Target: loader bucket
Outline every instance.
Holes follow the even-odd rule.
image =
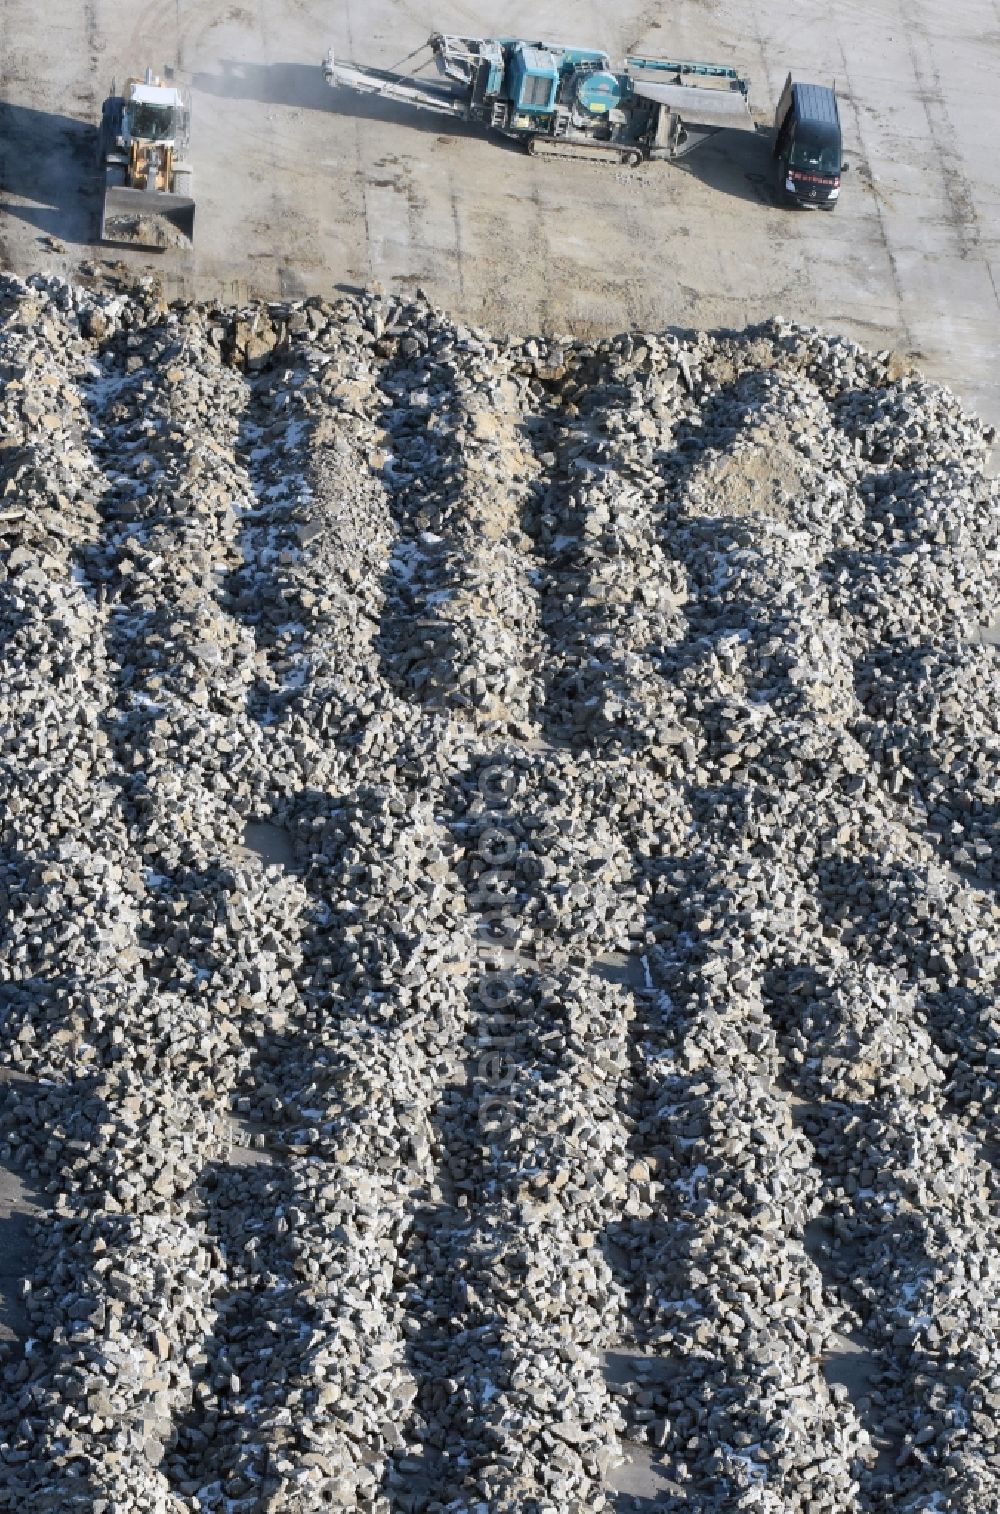
[[[174,247],[192,247],[194,240],[195,202],[191,197],[158,191],[149,191],[117,185],[108,185],[105,190],[102,207],[100,241],[117,244],[157,248],[163,250]]]

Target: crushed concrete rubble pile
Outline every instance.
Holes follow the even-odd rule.
[[[998,586],[1000,501],[986,469],[992,436],[947,393],[882,354],[777,321],[740,335],[627,335],[605,341],[495,340],[412,300],[382,294],[236,310],[163,304],[153,287],[102,294],[41,277],[0,283],[0,919],[0,1159],[39,1209],[0,1360],[0,1508],[39,1511],[445,1511],[508,1514],[655,1508],[711,1514],[981,1514],[1000,1507],[1000,938]]]

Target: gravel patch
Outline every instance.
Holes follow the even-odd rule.
[[[993,436],[946,392],[882,353],[778,321],[738,334],[629,334],[607,341],[501,340],[385,294],[257,307],[165,306],[152,285],[109,296],[41,277],[0,282],[0,770],[1,1166],[13,1176],[14,1221],[0,1210],[0,1506],[67,1511],[584,1511],[978,1514],[1000,1503],[1000,1144],[997,584],[1000,500],[985,467]]]

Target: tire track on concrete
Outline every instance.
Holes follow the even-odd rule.
[[[880,236],[889,266],[891,280],[900,326],[908,350],[914,350],[917,345],[908,321],[904,287],[886,219],[882,198],[876,186],[862,124],[862,111],[857,102],[857,97],[842,39],[838,37],[838,47],[850,97],[856,132],[877,217]]]
[[[1000,309],[1000,296],[993,267],[982,248],[982,236],[974,189],[964,169],[962,158],[952,145],[956,139],[939,70],[925,28],[917,20],[906,29],[907,45],[934,150],[935,161],[939,168],[939,177],[955,223],[963,257],[974,255],[981,260],[986,270],[995,302]],[[927,57],[926,65],[921,63],[917,45],[918,38]]]
[[[981,239],[973,191],[960,159],[952,146],[955,134],[950,119],[938,69],[924,29],[915,19],[906,30],[907,48],[934,153],[934,158],[939,180],[962,248],[962,257],[978,250]],[[928,53],[926,64],[922,63],[918,49],[918,38],[921,50]]]
[[[367,183],[369,175],[365,145],[364,121],[358,113],[352,112],[353,129],[355,148],[354,158],[357,165],[354,176],[360,187],[361,208],[364,224],[364,244],[369,278],[375,278],[375,270],[372,253],[374,244],[372,220],[370,213]],[[351,60],[356,57],[352,16],[351,0],[345,0],[343,14],[348,43],[348,55]]]

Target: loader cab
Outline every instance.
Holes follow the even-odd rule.
[[[774,146],[778,192],[784,203],[833,211],[839,198],[842,174],[848,166],[842,162],[842,138],[836,94],[833,88],[793,81],[789,75],[776,112]]]
[[[175,134],[174,110],[169,107],[138,103],[132,103],[125,114],[129,136],[142,141],[161,142],[172,140]]]
[[[174,145],[181,149],[188,145],[190,112],[183,92],[175,88],[145,83],[133,84],[125,105],[123,115],[123,134],[127,143],[149,143]]]

